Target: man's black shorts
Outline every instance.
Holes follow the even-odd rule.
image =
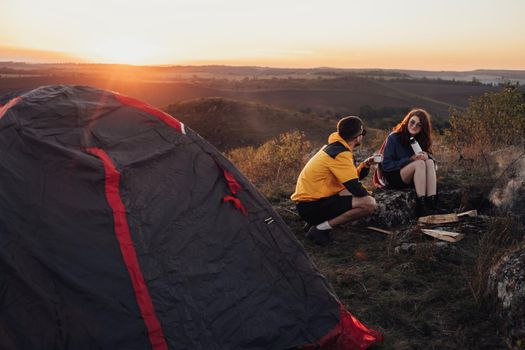
[[[296,205],[299,215],[310,225],[316,225],[336,217],[351,209],[352,209],[352,196],[350,195],[341,196],[337,194],[330,197],[322,198],[316,201],[306,202],[298,202]]]

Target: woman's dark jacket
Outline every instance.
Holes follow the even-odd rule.
[[[410,145],[403,145],[401,142],[400,134],[392,132],[387,138],[383,153],[382,170],[388,172],[392,171],[399,170],[411,162],[410,157],[414,155],[414,151],[412,149]]]

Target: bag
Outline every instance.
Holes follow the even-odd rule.
[[[381,163],[380,162],[377,166],[373,176],[373,183],[376,189],[384,189],[388,186],[388,182],[384,176]],[[382,155],[383,155],[384,148],[386,143],[386,138],[385,140],[381,146],[379,151],[378,153]]]

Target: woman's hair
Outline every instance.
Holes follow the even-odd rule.
[[[418,142],[423,150],[427,152],[431,153],[432,137],[432,130],[431,117],[429,113],[423,109],[415,108],[408,112],[402,121],[393,128],[394,133],[398,133],[400,136],[401,143],[405,145],[409,145],[409,139],[411,136],[408,130],[409,121],[413,116],[417,116],[419,118],[421,125],[421,130],[415,137]]]

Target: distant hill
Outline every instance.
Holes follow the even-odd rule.
[[[450,107],[466,108],[469,97],[500,89],[493,86],[466,82],[439,80],[445,74],[451,74],[452,78],[461,76],[463,72],[431,72],[436,79],[427,79],[424,71],[361,70],[323,68],[311,69],[282,69],[262,67],[194,66],[151,67],[95,64],[27,64],[0,62],[0,94],[18,90],[29,90],[43,85],[56,84],[88,85],[118,92],[138,98],[158,107],[200,98],[219,97],[230,100],[259,103],[303,114],[313,114],[334,119],[351,114],[364,116],[370,125],[380,128],[392,127],[410,107],[422,107],[430,112],[437,127],[446,126]],[[484,74],[510,74],[514,77],[520,77],[521,71],[475,71]],[[412,78],[419,74],[420,78]]]
[[[281,134],[297,130],[304,132],[309,140],[318,145],[325,143],[329,134],[335,130],[336,119],[321,118],[257,103],[244,102],[221,98],[203,98],[169,105],[165,110],[186,124],[219,149],[224,150],[245,146],[257,146]]]
[[[357,69],[324,67],[310,68],[279,68],[255,66],[200,65],[140,66],[120,64],[63,63],[32,63],[0,61],[0,75],[25,72],[27,74],[42,74],[71,73],[76,74],[88,72],[98,74],[112,75],[116,72],[143,77],[147,76],[151,79],[153,75],[157,77],[186,78],[195,75],[201,77],[222,77],[237,78],[254,77],[262,79],[275,77],[280,78],[298,78],[337,77],[349,75],[354,75],[370,77],[395,78],[421,78],[464,81],[470,81],[474,78],[483,83],[497,83],[507,81],[525,83],[525,70],[481,69],[466,71],[433,71],[402,69],[362,68]]]
[[[423,83],[417,86],[406,82],[392,83],[351,76],[342,78],[322,79],[271,79],[234,82],[224,80],[202,79],[165,82],[123,79],[111,76],[72,75],[64,76],[47,76],[0,79],[0,94],[16,90],[29,90],[43,85],[56,84],[66,84],[87,85],[120,92],[138,98],[158,107],[187,100],[206,97],[218,97],[249,102],[254,102],[306,113],[313,112],[319,115],[335,117],[351,114],[359,114],[364,105],[375,109],[386,107],[393,108],[408,108],[416,106],[428,109],[435,118],[443,121],[448,118],[448,110],[450,106],[465,107],[469,96],[479,94],[492,89],[488,87],[429,84]]]

